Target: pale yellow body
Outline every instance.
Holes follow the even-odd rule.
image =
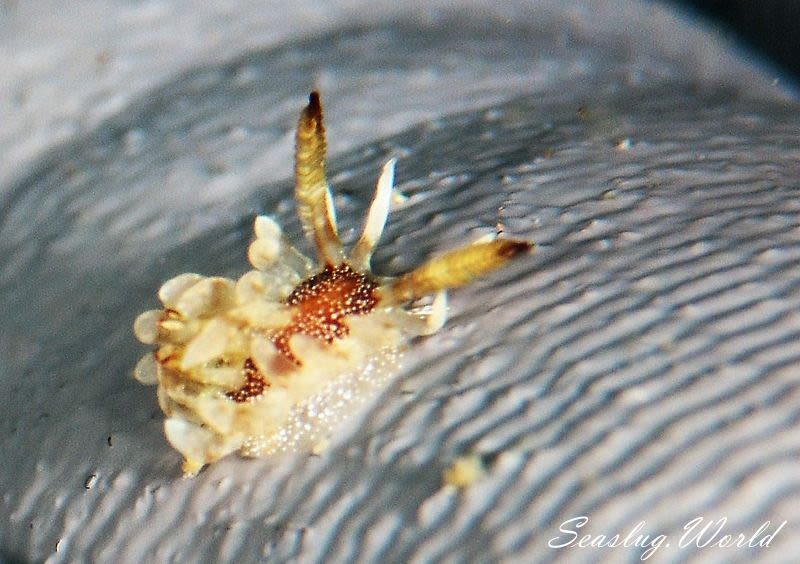
[[[273,219],[260,215],[255,222],[255,237],[247,255],[254,268],[237,280],[186,273],[167,281],[158,292],[164,309],[143,312],[133,326],[138,340],[156,347],[155,351],[142,358],[135,370],[135,377],[144,384],[158,385],[158,401],[166,416],[165,432],[170,444],[184,456],[184,471],[188,476],[233,451],[256,457],[279,453],[321,451],[342,420],[383,389],[398,365],[401,353],[412,338],[436,332],[446,320],[445,289],[465,284],[532,247],[529,243],[506,240],[479,243],[445,255],[396,280],[372,276],[369,260],[385,223],[391,197],[395,161],[384,166],[362,235],[349,255],[339,241],[331,195],[324,175],[325,140],[319,97],[314,93],[300,120],[297,139],[296,167],[298,212],[307,235],[317,247],[319,265],[290,245]],[[406,309],[411,301],[433,295],[431,305],[424,311]]]
[[[330,344],[302,334],[290,338],[291,351],[303,362],[298,366],[285,360],[265,335],[286,324],[290,316],[289,307],[280,302],[300,280],[298,273],[283,272],[276,280],[275,272],[253,270],[237,281],[182,275],[166,283],[159,294],[166,309],[146,312],[137,319],[134,332],[141,341],[158,345],[156,353],[146,355],[137,366],[134,376],[144,384],[158,384],[158,402],[166,415],[165,430],[169,442],[185,457],[184,472],[194,474],[203,466],[237,450],[246,456],[321,450],[335,427],[364,401],[378,394],[398,365],[400,351],[410,335],[402,329],[406,312],[393,307],[385,308],[349,320],[349,335]],[[241,365],[250,357],[260,372],[269,375],[269,385],[260,396],[239,404],[228,398],[226,392],[243,386],[245,378]],[[276,287],[284,290],[276,296]]]

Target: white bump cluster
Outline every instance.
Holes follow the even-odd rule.
[[[168,440],[185,458],[184,470],[188,475],[235,450],[246,456],[318,450],[355,407],[377,394],[398,364],[401,349],[408,337],[391,318],[406,313],[395,308],[353,309],[352,298],[345,295],[340,306],[347,312],[337,322],[347,323],[347,333],[329,342],[310,331],[287,334],[287,342],[296,363],[280,352],[273,341],[301,317],[288,297],[306,282],[298,293],[313,292],[307,282],[314,277],[312,262],[286,242],[277,224],[266,216],[256,219],[256,237],[248,252],[254,268],[237,280],[184,273],[164,283],[158,293],[164,309],[143,312],[134,323],[134,331],[140,342],[156,345],[156,351],[143,357],[134,370],[134,377],[143,384],[158,385],[159,404],[167,417],[165,429]],[[330,298],[320,302],[330,310]],[[311,310],[306,316],[324,315]]]

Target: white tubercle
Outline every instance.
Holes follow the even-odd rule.
[[[145,385],[154,385],[158,383],[158,366],[153,353],[142,356],[134,370],[134,378],[141,383]]]
[[[179,299],[186,291],[197,283],[206,277],[199,274],[191,273],[183,273],[169,280],[162,285],[158,292],[159,298],[165,308],[174,310]]]
[[[208,317],[228,307],[233,300],[235,286],[232,280],[216,277],[210,277],[201,280],[185,291],[175,303],[173,308],[185,317],[190,318]]]
[[[225,351],[232,335],[236,329],[223,320],[217,319],[213,319],[208,321],[198,335],[191,340],[186,347],[181,362],[181,369],[185,371],[190,369],[195,366],[206,363],[217,357],[221,357]]]
[[[134,333],[138,340],[146,344],[154,344],[157,342],[159,330],[159,322],[163,315],[163,311],[159,310],[149,310],[139,315],[134,322]]]

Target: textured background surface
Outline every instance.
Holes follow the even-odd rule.
[[[624,534],[644,520],[644,533],[670,537],[651,560],[788,562],[800,549],[800,443],[799,314],[800,234],[798,104],[787,91],[711,37],[659,8],[626,1],[511,3],[496,13],[466,2],[453,12],[422,1],[406,11],[378,2],[368,15],[358,1],[265,10],[262,3],[78,2],[68,14],[47,1],[0,4],[3,130],[0,134],[0,395],[4,402],[0,431],[0,559],[30,561],[302,560],[423,561],[438,557],[490,560],[637,561],[640,548],[554,550],[547,546],[564,520],[586,514],[588,534]],[[165,442],[154,392],[133,381],[129,372],[142,351],[129,328],[138,311],[154,306],[159,282],[182,271],[235,275],[243,270],[252,217],[267,210],[298,236],[291,196],[292,129],[310,87],[324,89],[332,149],[332,174],[343,227],[357,228],[381,164],[389,155],[399,155],[398,182],[410,201],[392,214],[375,266],[395,274],[442,250],[497,228],[538,242],[539,252],[489,281],[453,294],[449,326],[420,344],[396,384],[320,456],[254,461],[227,458],[193,480],[179,479],[180,458]],[[677,547],[683,526],[693,517],[729,518],[727,533],[753,533],[765,520],[789,522],[766,550]],[[490,476],[463,492],[442,488],[441,472],[457,455],[483,454]]]

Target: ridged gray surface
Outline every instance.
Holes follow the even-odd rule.
[[[49,150],[0,189],[0,355],[0,392],[6,400],[0,425],[0,558],[28,561],[509,561],[638,561],[641,548],[548,548],[563,521],[584,515],[590,519],[582,534],[625,534],[644,520],[642,533],[670,538],[648,561],[789,562],[800,550],[800,431],[800,344],[800,199],[800,122],[798,105],[741,61],[721,54],[716,74],[704,67],[713,40],[658,11],[607,1],[591,9],[565,5],[534,14],[522,5],[514,18],[452,14],[427,18],[388,14],[368,24],[345,26],[262,50],[242,46],[242,55],[177,74],[92,128]],[[294,237],[299,236],[289,181],[293,124],[308,88],[323,85],[334,153],[330,169],[346,237],[358,226],[382,162],[399,155],[397,179],[408,203],[393,212],[375,262],[378,272],[398,273],[443,250],[496,229],[537,241],[539,252],[483,283],[452,293],[450,322],[442,332],[418,343],[393,387],[340,435],[325,455],[253,461],[225,458],[191,481],[179,478],[180,457],[164,441],[155,394],[129,377],[143,349],[135,343],[130,326],[137,312],[154,306],[158,284],[181,271],[236,275],[243,270],[253,215],[272,212]],[[726,532],[752,534],[764,522],[787,523],[767,549],[677,547],[684,525],[697,516],[728,520]],[[477,452],[485,458],[489,476],[462,492],[443,488],[442,472],[456,457]],[[671,33],[675,50],[663,48]]]

